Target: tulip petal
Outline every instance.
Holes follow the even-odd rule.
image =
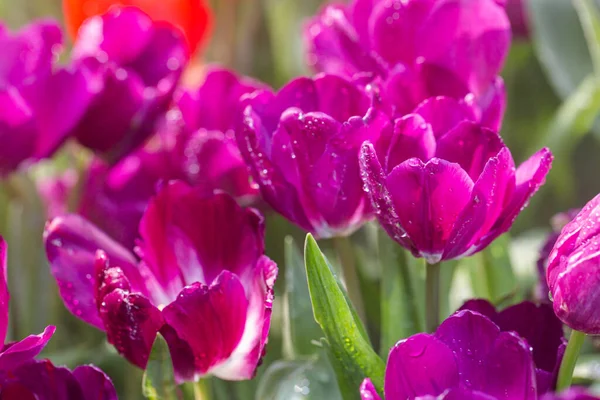
[[[419,114],[409,114],[402,118],[395,121],[394,128],[387,155],[386,166],[386,171],[391,171],[394,167],[411,158],[415,157],[425,162],[435,156],[436,146],[436,141],[431,126]]]
[[[483,128],[479,125],[473,122],[462,122],[439,139],[436,156],[445,160],[458,163],[469,175],[473,181],[477,181],[490,158],[497,156],[501,149],[505,147],[499,135],[493,131]]]
[[[470,200],[458,219],[444,252],[444,259],[451,259],[463,256],[472,250],[472,245],[481,237],[486,234],[495,223],[501,214],[506,203],[507,193],[512,193],[514,186],[514,163],[508,149],[503,147],[497,156],[489,159],[481,175],[474,185]]]
[[[209,196],[181,182],[174,182],[164,187],[151,201],[140,224],[140,231],[142,242],[139,247],[144,262],[170,297],[174,298],[182,287],[196,282],[211,283],[224,269],[241,276],[254,267],[256,261],[264,251],[264,220],[255,210],[241,208],[230,195],[222,193]]]
[[[468,120],[475,120],[474,112],[469,106],[460,103],[454,98],[442,96],[427,98],[415,108],[414,113],[420,115],[431,127],[435,138],[439,139],[463,121]]]
[[[44,348],[53,335],[56,329],[54,326],[49,326],[45,328],[44,332],[38,335],[31,335],[19,341],[6,345],[0,353],[0,371],[11,371],[28,362],[34,359]]]
[[[416,397],[429,395],[437,396],[443,393],[446,389],[458,386],[459,382],[459,370],[453,353],[444,343],[432,335],[421,333],[401,341],[393,347],[389,355],[385,378],[385,399],[411,399]]]
[[[544,182],[547,175],[551,167],[553,156],[549,149],[545,148],[539,151],[520,166],[518,168],[516,172],[516,185],[510,201],[506,206],[496,222],[487,235],[475,244],[477,251],[484,248],[496,238],[509,229],[521,210],[524,208],[529,200],[537,191]]]
[[[503,79],[500,77],[496,77],[494,84],[489,88],[485,94],[478,99],[479,106],[482,110],[480,120],[481,125],[496,132],[501,132],[503,117],[506,109],[507,99],[507,95]]]
[[[129,292],[119,288],[114,290],[104,297],[99,305],[99,313],[106,331],[108,342],[112,344],[122,356],[138,367],[145,369],[155,339],[158,332],[165,323],[160,311],[145,297],[139,294]]]
[[[9,304],[10,296],[7,281],[7,245],[4,239],[0,235],[0,341],[4,343],[8,327],[9,319]]]
[[[77,380],[84,393],[84,398],[81,400],[116,400],[118,399],[116,391],[109,377],[99,369],[91,365],[87,365],[83,366],[80,366],[73,370],[73,375]]]
[[[381,399],[370,379],[366,378],[363,382],[360,387],[360,390],[361,400],[381,400]]]
[[[377,157],[373,144],[367,141],[362,145],[359,159],[360,163],[361,177],[364,185],[364,189],[368,196],[376,213],[379,222],[388,234],[392,238],[406,248],[411,250],[414,254],[419,254],[412,243],[400,221],[399,215],[390,193],[386,185],[386,177]]]
[[[32,399],[46,400],[47,399],[88,399],[84,394],[85,388],[81,387],[77,380],[67,368],[54,366],[49,360],[42,360],[27,363],[11,371],[11,380],[26,389]],[[96,398],[104,400],[101,396]]]
[[[106,253],[111,265],[120,267],[124,271],[134,290],[143,293],[145,286],[144,282],[136,265],[136,260],[132,254],[110,238],[93,225],[77,215],[68,215],[55,218],[47,224],[44,233],[44,240],[51,271],[58,284],[60,293],[66,306],[73,314],[99,329],[103,329],[103,325],[98,315],[96,303],[94,296],[94,268],[97,250],[102,250]]]
[[[469,201],[473,187],[473,182],[466,173],[459,165],[435,158],[426,163],[414,158],[406,161],[393,169],[386,179],[386,184],[395,208],[398,212],[399,221],[422,256],[432,263],[438,262],[441,258],[447,241],[450,237],[456,221]]]
[[[167,306],[163,311],[164,319],[177,333],[180,338],[187,342],[195,355],[195,366],[197,375],[202,375],[206,373],[212,368],[228,359],[238,345],[244,332],[248,309],[248,303],[243,286],[237,277],[228,271],[223,271],[209,287],[200,283],[196,283],[184,288],[175,301]]]

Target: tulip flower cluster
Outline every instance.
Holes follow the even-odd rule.
[[[51,272],[66,310],[98,331],[123,359],[145,372],[144,395],[150,398],[188,398],[215,400],[201,390],[202,384],[253,379],[262,372],[270,336],[282,333],[286,360],[267,367],[259,387],[272,386],[293,363],[307,363],[289,379],[308,372],[327,356],[323,381],[334,375],[334,399],[391,400],[459,399],[512,400],[598,399],[585,388],[569,387],[584,334],[600,335],[600,195],[579,211],[566,212],[542,250],[536,271],[541,276],[537,295],[526,296],[515,282],[510,292],[443,306],[440,298],[456,288],[451,278],[440,278],[471,266],[461,260],[471,256],[504,275],[507,265],[493,265],[496,239],[507,232],[549,175],[554,157],[549,148],[541,148],[518,165],[501,133],[508,98],[501,72],[515,32],[527,33],[525,18],[520,3],[503,0],[358,0],[326,5],[305,23],[303,34],[308,65],[315,75],[294,78],[277,90],[262,82],[218,66],[203,66],[201,84],[189,88],[181,77],[198,71],[190,67],[211,30],[212,12],[202,1],[63,1],[73,47],[58,60],[64,39],[58,24],[42,19],[13,32],[0,25],[0,152],[0,172],[7,182],[18,175],[35,176],[48,218],[41,236]],[[111,379],[96,366],[86,365],[70,370],[38,357],[57,328],[49,325],[42,334],[5,344],[0,353],[0,399],[109,400],[118,398]],[[296,235],[299,229],[307,234],[303,271],[298,272],[293,239],[286,239],[284,313],[277,312],[279,245],[283,234]],[[0,239],[0,337],[6,338],[9,326],[6,242]],[[73,163],[50,179],[35,163],[59,153]],[[287,399],[310,394],[303,378],[290,393],[268,398]],[[312,236],[325,247],[332,243],[339,262],[330,264]],[[370,240],[351,240],[372,229],[381,231],[376,246]],[[267,234],[266,225],[278,213],[283,231]],[[395,265],[385,265],[386,244],[392,247]],[[231,387],[226,388],[228,399],[241,400]],[[305,355],[298,342],[315,344]],[[364,254],[378,254],[381,259],[365,260]]]

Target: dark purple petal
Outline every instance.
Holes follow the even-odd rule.
[[[73,314],[98,328],[103,330],[103,325],[98,315],[96,303],[94,296],[94,268],[97,250],[103,250],[107,255],[111,266],[117,266],[125,272],[134,290],[144,292],[145,284],[136,265],[135,256],[84,219],[76,215],[65,215],[54,219],[47,224],[44,233],[46,252],[50,265],[51,271],[58,284],[60,293],[66,306]]]
[[[73,375],[77,380],[84,393],[84,400],[116,400],[118,399],[116,391],[109,377],[102,371],[98,368],[92,365],[87,365],[83,366],[80,366],[73,370]]]
[[[363,382],[360,387],[360,390],[361,400],[379,400],[381,399],[370,379],[366,378]]]
[[[264,220],[255,210],[241,208],[232,197],[223,193],[209,196],[181,182],[174,182],[165,186],[150,203],[140,224],[140,232],[142,239],[140,246],[140,253],[145,264],[171,299],[175,297],[182,287],[196,282],[211,283],[222,271],[227,270],[240,276],[250,272],[264,251]]]
[[[458,366],[453,353],[444,343],[432,335],[421,333],[401,341],[393,347],[389,355],[386,369],[385,382],[385,398],[391,400],[411,399],[416,397],[429,395],[437,396],[443,393],[446,389],[458,386],[460,378]]]
[[[145,368],[154,342],[157,334],[164,324],[163,318],[160,311],[145,297],[139,294],[133,293],[117,288],[104,297],[99,305],[99,313],[107,335],[108,342],[112,344],[122,356],[138,367]]]
[[[10,372],[9,382],[20,388],[20,394],[25,394],[32,397],[25,397],[22,399],[51,400],[76,400],[74,399],[89,400],[84,393],[86,389],[82,387],[73,374],[67,368],[54,366],[49,360],[42,360],[27,363]],[[99,399],[116,399],[116,397],[96,397]],[[17,400],[17,396],[9,399]],[[4,400],[4,392],[2,392],[2,397]],[[19,400],[23,398],[18,397]]]
[[[469,202],[473,188],[473,182],[462,168],[457,164],[434,158],[425,163],[418,159],[413,158],[404,162],[393,169],[386,179],[386,185],[399,218],[396,222],[402,225],[422,257],[424,257],[431,263],[437,262],[441,259],[445,246],[462,211]]]
[[[177,333],[180,338],[188,343],[195,356],[195,367],[197,376],[204,375],[221,364],[229,358],[239,344],[243,334],[246,323],[248,308],[248,304],[243,285],[237,277],[228,271],[223,271],[209,286],[199,283],[195,283],[183,289],[175,301],[167,306],[163,311],[164,319]]]
[[[6,345],[0,353],[0,371],[11,371],[17,368],[21,365],[27,363],[35,358],[44,348],[54,333],[56,329],[54,326],[49,326],[45,328],[44,332],[38,335],[31,335],[19,341]]]

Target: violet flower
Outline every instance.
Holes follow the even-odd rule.
[[[566,324],[575,330],[589,334],[600,334],[600,310],[598,306],[600,299],[600,241],[599,237],[600,205],[600,194],[587,204],[572,221],[563,228],[548,258],[547,279],[556,315]]]
[[[360,157],[361,171],[366,190],[375,208],[378,219],[388,234],[417,257],[424,257],[430,263],[464,257],[482,250],[497,237],[508,230],[519,213],[542,184],[551,166],[552,156],[548,149],[542,149],[516,169],[510,152],[497,133],[468,120],[461,106],[450,98],[439,97],[426,100],[411,114],[397,120],[385,129],[376,147],[370,141],[363,144]]]
[[[503,331],[487,317],[472,311],[467,310],[457,312],[442,323],[434,334],[421,333],[400,341],[391,349],[386,368],[384,390],[386,400],[431,399],[462,400],[466,399],[497,400],[532,400],[537,399],[536,377],[532,355],[528,344],[515,333]],[[381,399],[368,379],[361,387],[362,400]]]
[[[241,208],[231,196],[222,193],[208,196],[181,182],[174,182],[165,186],[151,201],[140,224],[141,239],[137,252],[141,260],[78,215],[70,215],[57,218],[47,224],[45,235],[45,244],[53,275],[57,280],[62,298],[71,312],[83,320],[107,332],[108,339],[125,358],[141,368],[145,367],[156,335],[160,332],[169,344],[177,381],[193,380],[208,374],[229,380],[252,379],[265,350],[270,323],[274,284],[277,273],[277,265],[264,255],[264,220],[255,210]]]
[[[292,81],[275,94],[265,90],[256,92],[248,99],[249,105],[245,110],[243,127],[235,133],[239,148],[264,199],[272,208],[297,225],[320,238],[349,235],[372,217],[372,210],[362,189],[358,164],[358,154],[361,143],[366,140],[377,140],[385,120],[371,105],[370,99],[364,91],[345,79],[332,75],[320,75],[315,78],[299,78]]]
[[[95,151],[111,162],[115,162],[136,148],[154,132],[156,121],[166,113],[172,100],[172,96],[188,58],[187,46],[179,31],[167,23],[153,21],[136,7],[114,7],[105,14],[88,19],[81,27],[72,53],[73,67],[84,72],[88,77],[94,98],[72,133],[81,144]]]
[[[350,77],[366,73],[372,77],[380,77],[384,82],[383,98],[395,107],[395,117],[408,113],[420,102],[429,97],[442,95],[461,99],[465,98],[479,106],[482,120],[494,119],[494,124],[499,124],[504,107],[505,95],[502,80],[498,76],[508,52],[511,38],[510,24],[501,1],[489,0],[353,0],[347,5],[334,4],[325,6],[321,12],[307,24],[305,31],[309,62],[316,70]],[[494,129],[498,126],[489,125]]]
[[[535,365],[537,388],[538,394],[550,392],[555,389],[560,366],[567,342],[564,336],[563,325],[553,312],[552,307],[547,304],[536,305],[530,302],[523,302],[504,309],[498,313],[493,305],[486,300],[479,299],[467,301],[459,310],[469,310],[478,312],[487,317],[499,327],[501,331],[514,332],[524,339],[531,348]]]
[[[0,398],[4,400],[21,400],[25,399],[50,400],[117,400],[116,392],[111,381],[102,371],[92,366],[80,366],[72,372],[65,368],[56,367],[48,360],[40,361],[34,359],[41,352],[51,338],[55,331],[55,326],[48,326],[40,335],[31,335],[19,341],[8,343],[4,343],[7,331],[9,315],[9,295],[6,272],[7,262],[7,244],[0,236],[0,338],[4,344],[0,352]]]
[[[159,182],[180,179],[208,193],[218,190],[226,191],[243,204],[251,204],[257,201],[258,191],[250,182],[247,168],[242,159],[235,140],[233,130],[241,114],[239,102],[241,96],[262,86],[256,82],[239,77],[227,70],[214,68],[207,73],[204,83],[197,90],[184,92],[176,99],[178,107],[170,110],[164,123],[160,123],[156,133],[146,144],[130,154],[112,167],[101,160],[95,160],[89,168],[83,185],[82,196],[78,212],[126,247],[132,250],[138,235],[138,225],[145,209]]]
[[[0,372],[0,397],[4,400],[118,400],[116,391],[109,377],[99,369],[91,365],[80,366],[72,371],[64,367],[56,367],[48,360],[35,361],[33,360],[20,366],[8,373]]]
[[[89,91],[89,83],[82,71],[56,68],[54,64],[62,45],[62,34],[57,24],[52,21],[41,20],[32,23],[15,32],[11,32],[0,23],[0,46],[2,53],[0,60],[0,139],[3,145],[0,151],[0,173],[5,174],[11,172],[28,160],[34,161],[51,156],[68,137],[71,130],[83,114],[91,99]]]

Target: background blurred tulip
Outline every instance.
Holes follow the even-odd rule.
[[[147,14],[155,21],[165,21],[177,27],[183,34],[187,42],[190,52],[194,53],[198,47],[204,45],[210,35],[212,28],[212,14],[210,8],[204,0],[163,0],[159,1],[151,0],[63,0],[63,9],[69,33],[75,38],[80,27],[88,18],[106,13],[113,6],[131,6],[139,8]]]

